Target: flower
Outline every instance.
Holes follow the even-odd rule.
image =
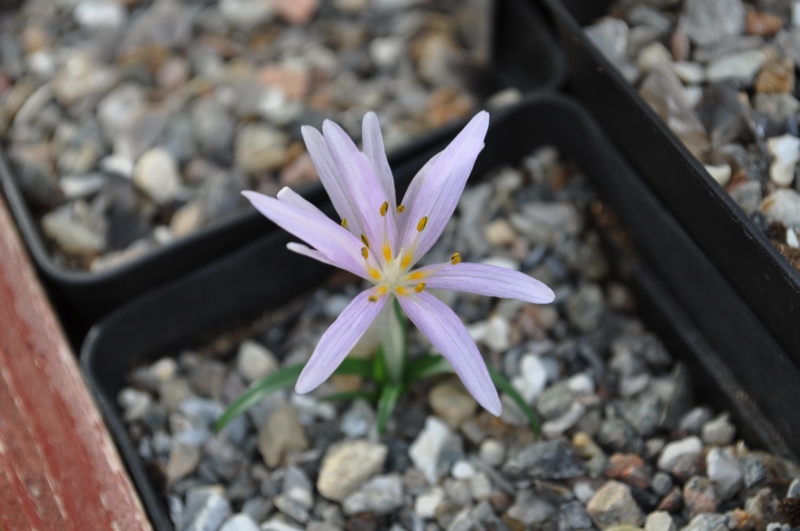
[[[323,133],[304,125],[302,132],[307,148],[324,187],[342,221],[339,225],[289,188],[283,188],[275,199],[249,190],[243,193],[261,213],[279,226],[308,244],[289,243],[290,250],[348,271],[369,281],[373,285],[355,297],[323,335],[297,381],[296,392],[305,394],[323,383],[335,370],[386,305],[395,297],[409,318],[447,360],[477,402],[494,415],[500,415],[502,403],[479,351],[461,320],[446,304],[430,293],[428,289],[443,289],[516,299],[534,303],[552,303],[555,294],[546,285],[520,272],[487,264],[463,263],[457,251],[448,262],[414,269],[418,261],[437,241],[455,210],[475,161],[483,146],[490,116],[485,111],[477,114],[447,147],[425,164],[412,181],[401,204],[397,205],[393,178],[386,156],[377,117],[369,112],[363,120],[363,153],[340,127],[329,120],[322,125]]]

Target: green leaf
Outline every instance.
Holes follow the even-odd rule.
[[[330,401],[341,401],[361,398],[374,403],[378,398],[377,393],[359,390],[355,390],[353,391],[346,391],[331,394],[321,398],[321,400]]]
[[[354,375],[366,378],[373,378],[374,369],[373,367],[374,363],[373,360],[357,358],[351,358],[349,357],[344,359],[337,369],[334,372],[334,374],[341,375]]]
[[[385,426],[392,414],[403,391],[403,386],[395,384],[388,384],[382,388],[380,398],[379,396],[377,407],[377,429],[379,434],[383,433]]]
[[[408,385],[421,379],[441,374],[452,373],[452,368],[445,358],[439,355],[424,355],[414,359],[408,364],[405,376],[405,382]]]
[[[376,382],[382,386],[387,378],[386,375],[386,369],[382,346],[378,346],[378,348],[373,361],[371,378]]]
[[[217,422],[215,429],[217,433],[230,421],[260,401],[264,396],[282,388],[294,386],[301,372],[305,365],[304,363],[298,363],[281,369],[254,383],[227,408]]]
[[[487,365],[491,378],[495,385],[502,391],[508,394],[521,409],[528,419],[529,423],[534,434],[537,439],[540,435],[540,426],[538,416],[519,393],[504,376],[490,365]]]

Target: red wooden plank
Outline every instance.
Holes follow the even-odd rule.
[[[32,529],[119,530],[149,529],[150,525],[92,400],[83,382],[74,357],[39,284],[3,201],[0,196],[0,530]]]

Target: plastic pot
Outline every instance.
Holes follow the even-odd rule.
[[[553,145],[579,165],[603,198],[614,210],[631,245],[617,248],[619,272],[637,293],[641,316],[673,354],[683,359],[692,370],[698,396],[732,413],[745,440],[785,456],[800,455],[800,414],[794,405],[800,400],[800,374],[714,267],[604,137],[600,128],[578,104],[564,97],[543,96],[494,114],[484,149],[473,172],[474,180],[498,166],[514,163],[540,145]],[[272,230],[268,236],[174,283],[153,292],[115,312],[92,329],[82,351],[81,360],[89,382],[153,522],[158,530],[172,527],[163,501],[151,482],[122,421],[115,398],[125,383],[125,374],[132,366],[206,342],[218,333],[283,304],[321,284],[331,269],[284,249],[291,236]],[[406,181],[439,147],[396,169],[396,176]],[[705,313],[716,315],[716,319],[703,319]]]

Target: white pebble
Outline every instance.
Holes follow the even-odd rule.
[[[430,483],[435,483],[438,478],[438,465],[441,452],[452,433],[450,429],[444,422],[433,416],[429,416],[426,420],[424,428],[416,439],[411,445],[409,449],[409,456],[416,467],[422,471]]]
[[[475,474],[475,469],[473,465],[468,462],[463,460],[458,460],[460,461],[455,462],[452,468],[451,472],[452,478],[463,480],[472,478]]]
[[[786,233],[786,244],[793,248],[797,248],[800,247],[800,243],[798,240],[797,234],[794,229],[788,229]]]
[[[705,70],[701,64],[693,62],[686,62],[681,61],[672,63],[673,70],[680,80],[687,84],[697,84],[705,81]]]
[[[658,460],[658,468],[663,470],[670,471],[684,456],[695,455],[699,456],[702,452],[703,448],[701,440],[695,436],[691,436],[680,440],[672,442],[665,446]]]
[[[481,444],[479,450],[479,455],[482,461],[492,466],[500,466],[505,459],[505,455],[506,453],[505,448],[502,443],[494,439],[489,438],[484,440]]]
[[[794,179],[794,173],[797,163],[800,159],[800,139],[790,134],[786,134],[778,137],[774,137],[767,140],[767,145],[769,152],[775,157],[770,166],[770,178],[772,182],[778,186],[785,187],[790,186]]]
[[[103,2],[95,0],[89,0],[78,4],[73,11],[73,16],[76,22],[83,28],[89,30],[103,30],[120,28],[125,22],[127,14],[123,6],[115,2]]]
[[[706,170],[716,182],[722,186],[725,186],[729,182],[731,177],[732,171],[731,167],[727,164],[723,164],[721,165],[705,165]]]
[[[421,518],[433,518],[435,514],[435,509],[444,499],[444,490],[440,487],[436,487],[428,492],[417,497],[414,506],[414,510],[416,515]]]

